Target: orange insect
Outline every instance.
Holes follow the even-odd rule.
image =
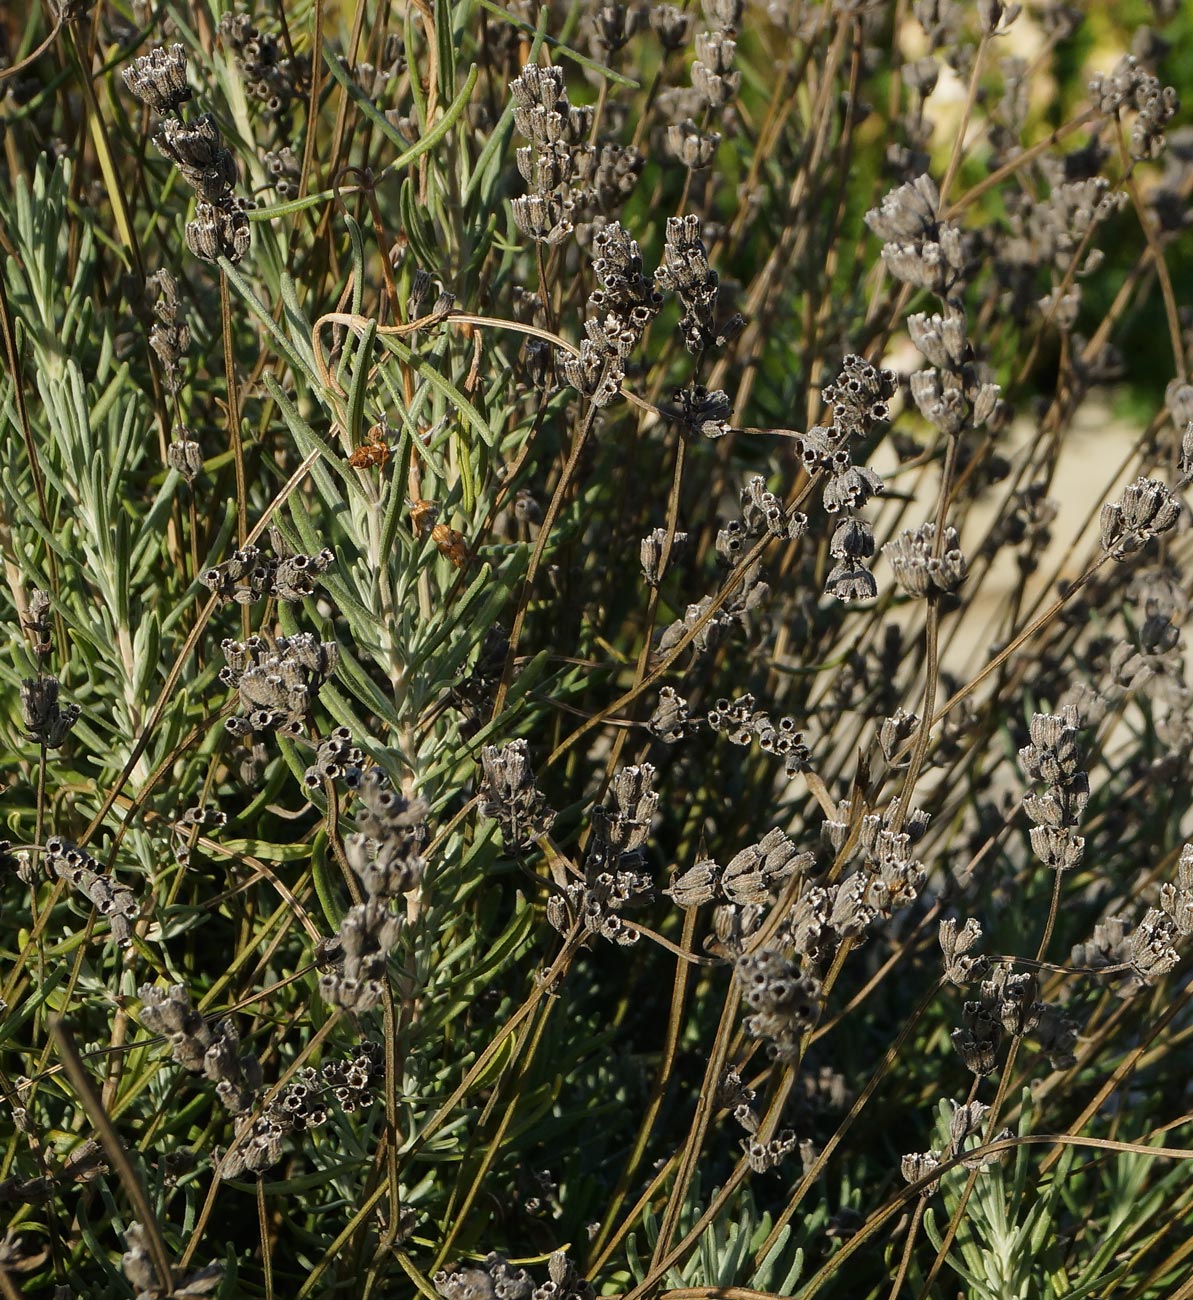
[[[410,512],[413,526],[420,537],[430,536],[440,553],[448,557],[456,568],[464,568],[470,557],[465,537],[458,531],[445,524],[437,522],[438,508],[434,502],[419,498],[412,506]]]
[[[441,554],[449,558],[454,566],[459,569],[464,567],[470,557],[465,537],[460,532],[441,523],[436,523],[431,531],[431,537]]]
[[[384,468],[390,458],[391,451],[385,440],[385,426],[378,422],[370,428],[366,436],[366,441],[348,456],[348,463],[357,469],[372,468]]]

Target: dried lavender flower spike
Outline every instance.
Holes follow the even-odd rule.
[[[640,560],[644,578],[651,586],[657,586],[661,579],[661,565],[666,536],[666,528],[658,527],[640,540]],[[672,537],[671,558],[674,559],[678,551],[687,545],[688,533],[676,531]]]
[[[709,27],[718,33],[734,33],[739,30],[744,10],[744,0],[702,0],[702,10]]]
[[[203,456],[199,443],[189,436],[190,432],[185,426],[176,426],[174,439],[168,444],[166,456],[167,465],[178,472],[189,486],[193,484],[203,467]]]
[[[732,405],[726,393],[721,390],[708,390],[701,385],[692,385],[674,391],[675,408],[663,413],[675,422],[685,437],[702,437],[713,440],[726,436],[730,430],[728,421],[732,411]]]
[[[1105,504],[1101,514],[1101,539],[1103,547],[1117,560],[1121,560],[1143,547],[1149,540],[1175,527],[1181,513],[1182,500],[1157,480],[1141,477],[1125,489],[1121,502]]]
[[[350,909],[341,924],[339,932],[342,959],[336,968],[321,973],[318,985],[320,996],[328,1005],[359,1013],[372,1009],[381,1000],[387,976],[388,955],[398,942],[404,927],[403,919],[391,911],[385,899],[378,897]]]
[[[924,598],[931,591],[953,594],[965,579],[968,571],[957,532],[952,526],[946,524],[943,548],[939,555],[935,555],[936,525],[930,522],[915,529],[906,530],[884,546],[883,551],[891,566],[900,587],[913,598]]]
[[[535,784],[526,741],[519,738],[500,748],[490,745],[482,748],[481,761],[484,775],[478,795],[480,816],[499,822],[506,848],[515,853],[524,852],[537,840],[548,834],[556,816]]]
[[[651,5],[649,22],[664,50],[674,51],[683,47],[687,40],[691,24],[691,17],[681,9],[669,3]]]
[[[721,868],[713,860],[702,860],[674,877],[670,886],[663,892],[674,900],[677,906],[686,909],[697,907],[712,901],[718,896]]]
[[[647,724],[652,734],[665,743],[672,744],[684,738],[694,727],[687,701],[670,686],[664,686],[660,691],[658,703]]]
[[[969,955],[971,950],[982,938],[981,926],[974,918],[969,918],[959,930],[956,919],[948,918],[940,923],[938,938],[944,958],[946,980],[960,986],[982,977],[987,969],[986,958],[980,954]]]
[[[883,720],[878,734],[879,744],[888,762],[894,764],[898,753],[914,735],[920,724],[919,716],[898,708],[895,714]],[[911,761],[908,753],[898,765],[905,766]]]
[[[919,1153],[912,1153],[903,1156],[901,1162],[901,1175],[907,1183],[915,1183],[931,1174],[941,1163],[938,1154],[933,1151]],[[926,1184],[921,1194],[926,1197],[934,1193],[939,1188],[939,1179]]]
[[[425,822],[430,808],[425,799],[407,796],[392,786],[386,774],[376,766],[363,773],[356,788],[360,804],[356,819],[358,832],[345,838],[345,853],[369,900],[387,900],[416,889],[422,881],[426,863],[420,851],[429,834]]]
[[[139,99],[154,111],[161,115],[176,113],[179,107],[193,96],[186,79],[187,65],[185,50],[182,44],[176,42],[167,49],[159,47],[136,59],[132,66],[123,70],[122,75],[128,89]]]
[[[804,1031],[814,1025],[820,1014],[820,981],[800,971],[796,965],[774,948],[763,948],[753,953],[740,956],[735,963],[735,974],[742,987],[742,999],[751,1012],[742,1022],[748,1034],[767,1041],[770,1054],[777,1060],[795,1060]]]
[[[362,778],[363,750],[353,743],[351,732],[345,726],[336,729],[320,742],[316,751],[315,760],[304,772],[304,783],[308,789],[316,789],[325,781],[341,784],[348,790],[354,790],[359,787]]]
[[[667,145],[673,155],[689,170],[704,170],[711,165],[722,138],[720,132],[702,132],[692,119],[688,118],[679,123],[672,123],[667,129]]]
[[[34,740],[50,749],[61,748],[81,715],[78,704],[60,704],[58,678],[47,676],[22,679],[20,690],[22,716],[29,740]]]

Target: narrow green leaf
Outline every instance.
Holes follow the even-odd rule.
[[[316,193],[308,194],[301,198],[290,200],[275,205],[250,209],[246,215],[251,222],[259,222],[271,220],[296,213],[332,199],[336,197],[336,190],[327,190]],[[340,191],[342,196],[358,192],[359,186],[344,186]]]

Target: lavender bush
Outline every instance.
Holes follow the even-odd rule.
[[[1185,6],[705,0],[698,4],[269,1],[245,7],[55,0],[1,25],[0,519],[4,793],[0,1015],[0,1292],[6,1297],[406,1297],[507,1300],[1188,1296],[1193,696],[1181,638],[1192,600],[1187,496],[1193,476],[1193,138],[1181,118],[1193,28]]]

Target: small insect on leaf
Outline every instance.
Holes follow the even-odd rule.
[[[456,568],[464,568],[470,557],[465,537],[459,532],[442,523],[436,523],[431,531],[431,536],[440,553],[448,557]]]
[[[373,468],[384,468],[391,456],[391,450],[386,440],[386,429],[382,423],[377,423],[370,428],[366,436],[366,441],[349,455],[347,459],[349,464],[358,469]]]
[[[438,506],[434,502],[419,498],[410,508],[411,521],[419,537],[430,536],[440,553],[448,557],[456,568],[464,568],[470,557],[465,537],[458,531],[438,521]]]

